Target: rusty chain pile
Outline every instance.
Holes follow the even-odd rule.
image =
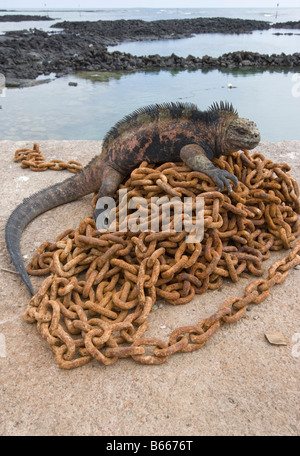
[[[157,232],[99,232],[92,218],[83,219],[76,230],[69,229],[59,235],[54,243],[45,242],[38,248],[27,269],[31,275],[48,275],[31,301],[23,317],[28,322],[37,324],[38,331],[48,343],[55,354],[58,365],[66,369],[78,368],[94,359],[105,365],[113,364],[121,358],[130,358],[145,364],[162,364],[173,354],[200,349],[222,324],[235,322],[244,317],[249,304],[257,304],[266,299],[274,285],[283,282],[291,268],[300,263],[300,241],[296,242],[286,257],[277,261],[268,269],[267,278],[263,278],[263,261],[269,258],[271,250],[289,249],[300,233],[298,215],[300,211],[298,183],[288,174],[290,167],[284,163],[274,163],[258,153],[250,154],[247,150],[214,160],[215,165],[236,175],[240,181],[229,197],[226,192],[218,192],[212,180],[204,174],[193,171],[183,163],[166,163],[160,166],[149,165],[145,162],[132,172],[126,183],[119,188],[128,190],[127,197],[142,197],[148,200],[153,196],[204,197],[204,238],[201,243],[186,243],[186,231]],[[243,272],[248,272],[257,277],[246,288],[243,296],[226,299],[212,315],[195,324],[174,329],[167,340],[145,336],[151,311],[156,301],[162,299],[172,305],[188,304],[196,295],[219,288],[225,278],[236,283]],[[96,194],[92,204],[96,204]]]
[[[57,171],[66,170],[73,173],[77,173],[84,166],[77,161],[72,160],[65,162],[59,159],[53,159],[46,161],[44,156],[40,153],[39,144],[35,143],[32,150],[27,148],[18,149],[15,153],[14,161],[17,162],[21,161],[21,168],[29,168],[33,171],[45,171],[49,169]]]

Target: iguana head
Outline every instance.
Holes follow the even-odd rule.
[[[260,140],[260,134],[257,126],[254,122],[244,118],[239,118],[237,117],[232,120],[227,127],[225,132],[224,145],[223,153],[228,154],[237,151],[241,149],[253,149],[259,144]]]
[[[219,119],[217,143],[217,148],[220,152],[219,153],[226,155],[240,150],[241,149],[253,149],[260,143],[260,134],[257,126],[254,122],[244,118],[239,118],[238,114],[231,104],[222,101],[219,103],[215,103],[209,108],[210,113],[217,114]]]

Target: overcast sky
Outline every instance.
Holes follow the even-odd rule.
[[[280,7],[300,7],[300,0],[248,0],[244,1],[238,0],[180,0],[0,0],[0,9],[27,8],[79,8],[79,4],[81,8],[139,8],[143,7],[154,8],[187,8],[196,7],[200,8],[205,7],[272,7],[276,8],[277,3],[279,3]]]

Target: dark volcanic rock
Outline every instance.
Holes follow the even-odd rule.
[[[300,29],[300,21],[288,21],[286,22],[273,24],[272,27],[273,28],[291,29]]]
[[[48,16],[28,15],[0,15],[0,22],[13,22],[32,21],[47,21],[51,20],[53,21],[54,19]]]
[[[269,28],[268,23],[257,21],[245,21],[238,19],[213,18],[207,19],[197,19],[147,22],[141,21],[109,21],[64,23],[64,30],[60,33],[48,33],[40,30],[20,31],[12,31],[0,36],[0,72],[4,74],[8,80],[14,78],[26,80],[34,80],[40,75],[48,75],[53,72],[58,77],[80,71],[126,71],[140,69],[196,69],[200,68],[207,70],[214,68],[227,69],[249,67],[255,69],[278,68],[300,68],[300,52],[292,55],[270,55],[240,51],[228,53],[216,58],[206,55],[201,58],[190,55],[186,58],[180,57],[174,54],[167,56],[154,55],[144,56],[135,56],[117,51],[108,53],[106,44],[125,39],[143,40],[147,38],[160,39],[168,37],[178,38],[178,29],[181,37],[195,33],[207,33],[214,31],[225,33],[239,33],[243,24],[244,29],[248,30],[259,27]]]
[[[134,20],[98,21],[66,22],[56,23],[52,27],[57,28],[61,28],[65,31],[71,31],[75,33],[80,33],[96,35],[107,45],[111,45],[121,41],[157,40],[160,39],[179,39],[185,37],[189,37],[194,34],[207,33],[248,33],[254,30],[266,30],[270,28],[269,22],[264,21],[248,20],[217,17],[218,18],[204,18],[163,20],[152,21]]]

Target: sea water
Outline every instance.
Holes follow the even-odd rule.
[[[74,139],[101,140],[113,124],[132,111],[142,106],[171,101],[197,104],[200,109],[206,109],[215,101],[226,100],[231,101],[241,116],[249,118],[257,123],[263,140],[275,141],[300,139],[299,125],[300,91],[300,76],[297,72],[273,71],[221,71],[216,69],[208,72],[198,71],[138,71],[125,74],[120,72],[110,73],[81,73],[56,79],[52,83],[30,88],[8,90],[5,98],[0,98],[3,108],[0,112],[1,119],[0,128],[1,139],[22,140],[61,139],[70,140]],[[77,81],[77,87],[69,86],[69,81]],[[229,83],[233,88],[228,88]]]
[[[129,19],[138,19],[146,21],[193,18],[204,17],[221,17],[247,19],[264,20],[271,23],[291,21],[296,21],[300,19],[300,7],[296,8],[277,8],[274,1],[274,8],[172,8],[111,8],[78,8],[70,9],[66,8],[62,9],[31,9],[27,8],[23,9],[14,9],[0,12],[1,15],[12,14],[31,14],[44,16],[48,15],[54,21],[44,22],[38,22],[38,28],[43,27],[48,27],[60,21],[87,21]],[[13,26],[19,31],[20,25],[12,23],[8,26],[1,22],[0,29],[1,32],[4,28],[11,31]],[[31,22],[29,27],[33,28],[36,27],[37,22]]]
[[[271,71],[245,70],[175,71],[149,71],[93,73],[86,72],[57,79],[54,74],[49,76],[54,80],[48,84],[30,88],[6,90],[5,96],[0,97],[0,139],[24,140],[59,139],[80,139],[101,140],[111,126],[125,115],[142,106],[169,101],[194,102],[204,110],[215,101],[226,100],[232,102],[241,115],[257,122],[263,139],[272,141],[300,139],[299,119],[300,109],[300,69]],[[193,55],[201,57],[206,54],[216,57],[226,52],[245,50],[264,53],[287,53],[300,52],[300,34],[300,30],[272,30],[237,35],[204,34],[181,40],[164,40],[149,42],[123,43],[111,49],[118,49],[138,55],[156,54],[169,55],[173,52],[181,56]],[[272,23],[277,21],[300,20],[300,8],[279,8],[276,15],[276,8],[270,9],[245,8],[235,9],[144,9],[77,10],[17,10],[0,14],[49,14],[55,21],[39,22],[0,23],[0,32],[33,28],[52,30],[49,26],[61,20],[92,20],[139,19],[146,20],[203,17],[227,17],[266,20]],[[295,34],[277,36],[272,34],[277,31]],[[69,81],[77,81],[77,87],[68,86]]]

